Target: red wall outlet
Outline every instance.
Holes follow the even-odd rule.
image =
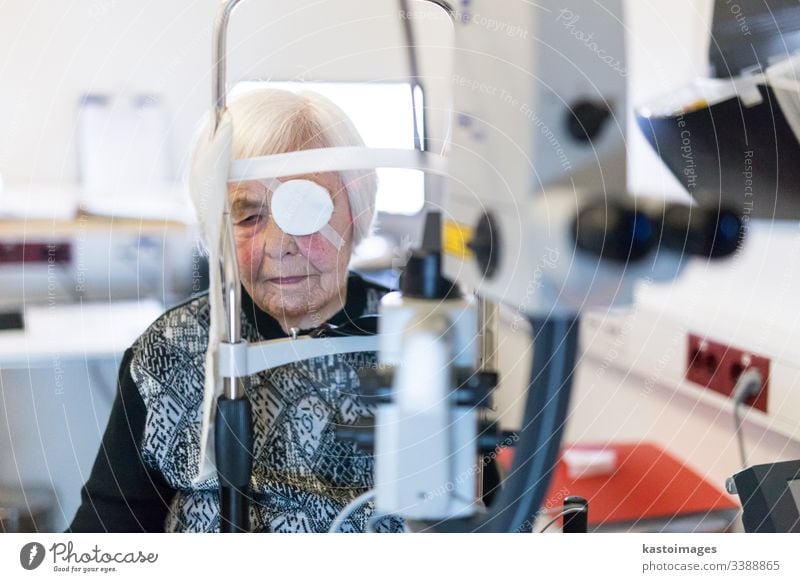
[[[756,396],[748,400],[746,404],[767,413],[767,401],[769,382],[770,362],[768,358],[756,355],[750,352],[736,348],[693,334],[689,334],[688,341],[686,376],[687,380],[708,388],[726,396],[731,396],[739,376],[747,369],[754,368],[759,370],[763,379],[761,388]]]

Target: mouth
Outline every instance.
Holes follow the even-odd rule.
[[[308,279],[308,275],[304,275],[300,276],[282,277],[270,278],[266,281],[273,284],[282,286],[289,285],[293,285],[304,282]]]

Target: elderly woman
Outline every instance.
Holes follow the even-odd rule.
[[[217,479],[194,483],[199,461],[205,354],[208,342],[209,298],[204,294],[166,312],[124,353],[119,376],[119,391],[90,477],[82,491],[82,503],[70,527],[71,531],[218,531],[220,522]],[[254,531],[297,532],[327,531],[335,517],[352,499],[372,486],[372,458],[335,437],[334,425],[353,423],[366,409],[357,396],[357,368],[375,364],[375,354],[350,354],[309,360],[272,369],[253,376],[249,396],[254,412],[254,467],[250,484],[251,522]],[[281,231],[269,214],[273,185],[263,181],[234,184],[229,189],[242,286],[242,335],[251,342],[287,337],[294,329],[302,333],[326,322],[339,325],[366,314],[374,314],[386,289],[369,283],[347,270],[353,246],[370,232],[375,213],[376,176],[370,171],[292,176],[321,184],[331,195],[334,209],[329,225],[342,239],[340,249],[318,233],[293,237]],[[313,148],[364,145],[348,117],[330,101],[316,94],[266,90],[248,94],[230,106],[234,127],[233,158],[241,159]],[[343,530],[364,530],[372,508],[365,506],[344,523]],[[400,524],[395,519],[384,519],[377,528],[395,530]]]

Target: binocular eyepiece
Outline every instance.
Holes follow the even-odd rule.
[[[642,209],[629,202],[600,199],[586,205],[579,210],[574,225],[574,236],[578,248],[606,260],[617,262],[627,262],[640,260],[659,247],[684,255],[717,259],[732,255],[740,246],[744,233],[744,221],[741,215],[729,209],[718,207],[690,206],[683,204],[668,204],[657,209]]]

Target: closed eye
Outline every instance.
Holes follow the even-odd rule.
[[[254,226],[258,224],[263,217],[261,214],[252,214],[239,219],[236,222],[236,226]]]

